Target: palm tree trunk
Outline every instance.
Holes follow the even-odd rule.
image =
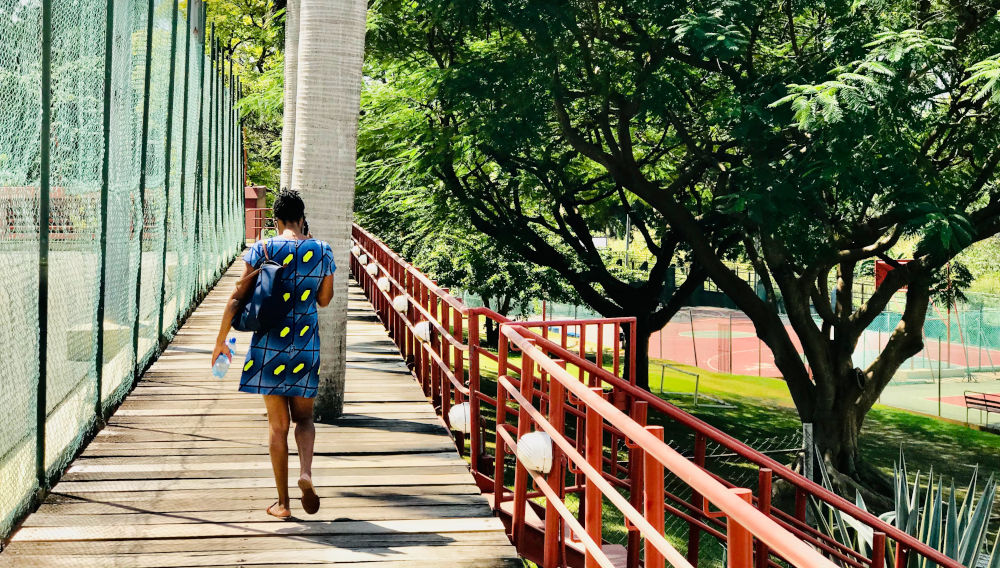
[[[280,189],[289,188],[292,178],[295,131],[298,52],[300,0],[288,0],[286,10],[285,23],[284,81],[283,102],[283,119],[280,180]]]
[[[319,310],[320,355],[321,360],[319,392],[316,407],[316,418],[328,420],[340,415],[343,405],[345,369],[348,275],[348,255],[355,183],[356,150],[367,6],[365,0],[300,0],[295,137],[291,186],[300,191],[304,200],[312,234],[331,243],[337,268],[334,278],[334,297],[330,309]]]

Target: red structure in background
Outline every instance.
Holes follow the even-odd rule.
[[[888,262],[880,260],[876,260],[874,269],[875,275],[875,284],[877,289],[879,287],[888,275],[890,271],[894,269],[894,265]],[[910,262],[910,260],[906,260],[901,259],[893,261],[900,265]],[[900,290],[905,291],[907,287],[903,286]]]
[[[269,209],[266,202],[266,196],[267,188],[264,186],[245,186],[245,237],[247,241],[255,241],[260,239],[261,231],[265,228],[269,227],[268,223],[269,219]]]
[[[470,471],[502,520],[520,554],[546,568],[602,566],[606,568],[650,566],[697,566],[702,535],[727,544],[729,568],[765,568],[787,564],[801,568],[908,566],[908,557],[926,558],[945,568],[963,568],[958,563],[745,444],[634,384],[634,351],[623,349],[618,331],[632,334],[633,318],[531,322],[514,322],[486,308],[469,308],[356,224],[349,266],[424,391],[450,428],[453,420],[451,409],[459,404],[468,426],[454,433],[459,450],[470,455]],[[874,535],[871,552],[861,553],[818,530],[805,520],[810,497],[856,519]],[[551,469],[546,472],[529,470],[517,448],[526,435],[537,432],[547,433],[553,443]],[[738,487],[710,468],[716,453],[757,472],[757,492]],[[625,547],[604,542],[602,522],[605,502],[624,516],[628,534]],[[663,536],[665,518],[679,519],[689,527],[687,553],[682,557]],[[687,456],[663,441],[664,428],[650,422],[688,431],[695,444]],[[493,320],[501,327],[499,345],[486,347],[479,342],[483,319]],[[772,488],[778,481],[790,488],[795,498],[786,504],[772,502]],[[678,479],[690,489],[687,497],[669,491],[664,475]],[[487,360],[498,369],[496,382],[480,375],[480,364]],[[566,506],[566,495],[575,494],[581,505],[576,515]],[[567,339],[575,332],[580,340],[574,348]],[[487,452],[487,439],[495,439],[495,451]],[[597,335],[587,339],[588,327]],[[513,489],[507,488],[513,470]],[[684,435],[672,432],[675,441]]]

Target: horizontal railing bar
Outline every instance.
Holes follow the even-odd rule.
[[[605,479],[603,473],[595,469],[534,407],[530,402],[520,395],[517,388],[504,377],[500,377],[498,381],[528,414],[536,424],[544,430],[567,458],[574,462],[584,475],[594,483],[605,497],[616,506],[631,523],[636,526],[640,533],[646,538],[647,544],[652,544],[660,552],[670,559],[672,565],[693,568],[686,560],[662,535],[662,531],[655,528]],[[497,434],[504,437],[504,443],[511,447],[513,454],[516,458],[516,444],[507,430],[498,430]]]
[[[754,535],[789,561],[804,568],[835,568],[834,564],[745,501],[731,492],[724,486],[636,423],[606,400],[592,392],[570,375],[563,368],[547,357],[527,338],[521,335],[521,329],[514,325],[501,326],[501,332],[569,391],[597,411],[609,422],[617,427],[658,461],[715,505],[734,521],[752,531]]]
[[[547,500],[551,502],[561,517],[570,527],[574,534],[578,537],[585,548],[603,568],[616,568],[598,543],[593,540],[573,514],[565,505],[560,497],[540,474],[529,469],[525,468]],[[507,431],[503,432],[504,442],[510,449],[516,457],[517,444],[512,435]],[[513,500],[515,496],[511,495],[503,499],[504,502]]]

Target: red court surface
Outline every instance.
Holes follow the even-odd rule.
[[[650,337],[650,358],[670,360],[712,371],[771,377],[781,377],[769,348],[757,338],[755,329],[751,321],[739,311],[720,308],[699,307],[681,310],[662,330]],[[959,332],[954,331],[951,343],[931,338],[925,340],[925,348],[901,366],[900,377],[936,375],[939,369],[947,376],[967,370],[989,369],[1000,367],[1000,351],[964,344]],[[885,346],[890,336],[889,332],[866,331],[859,341],[854,354],[855,367],[866,368]],[[801,355],[801,345],[790,325],[786,323],[785,327]]]
[[[961,395],[957,396],[949,396],[941,397],[941,402],[952,405],[962,407],[966,407],[965,401],[965,397]],[[939,400],[935,397],[932,397],[927,400],[935,401]]]
[[[702,308],[683,309],[662,330],[651,337],[649,348],[650,358],[670,360],[712,371],[771,377],[781,377],[780,373],[774,363],[773,355],[767,346],[757,338],[753,323],[740,312],[722,308]],[[800,351],[801,347],[790,326],[785,325]]]

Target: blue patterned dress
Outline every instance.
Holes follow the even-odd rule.
[[[239,391],[267,395],[295,396],[311,398],[317,396],[320,340],[317,331],[317,313],[316,296],[323,278],[332,274],[336,268],[329,243],[312,239],[301,240],[276,237],[266,241],[268,256],[273,260],[284,264],[283,278],[294,278],[294,292],[286,295],[285,301],[292,302],[292,308],[279,326],[254,333],[245,361]],[[257,241],[244,255],[243,259],[254,267],[263,257],[264,241]]]

